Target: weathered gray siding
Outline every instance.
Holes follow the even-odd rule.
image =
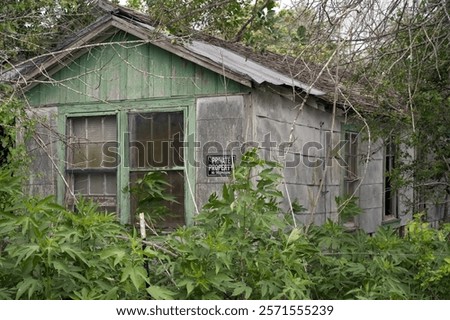
[[[306,208],[306,212],[296,215],[299,222],[308,224],[312,222],[322,224],[328,219],[337,220],[337,208],[335,198],[343,195],[343,169],[336,159],[326,163],[327,153],[331,147],[337,146],[339,142],[343,137],[343,125],[345,119],[339,109],[333,125],[331,110],[327,110],[319,101],[310,97],[302,107],[302,101],[294,102],[268,90],[261,89],[253,92],[252,99],[255,115],[255,140],[260,142],[267,140],[269,136],[272,146],[267,142],[262,147],[262,153],[265,157],[285,164],[284,174],[285,186],[280,186],[286,197],[285,209],[289,209],[287,198],[294,201]],[[372,154],[365,170],[368,148],[367,143],[359,139],[358,148],[358,172],[360,185],[355,195],[359,200],[359,205],[363,209],[363,213],[355,219],[355,224],[368,232],[374,232],[382,222],[384,189],[383,181],[383,148],[372,143]],[[294,141],[286,156],[279,152],[280,143]],[[310,165],[316,161],[320,161],[321,165]],[[333,126],[333,135],[330,134]],[[319,187],[324,179],[323,186]]]
[[[282,190],[287,198],[289,192],[289,198],[306,208],[306,212],[297,215],[299,222],[306,223],[314,222],[319,224],[324,222],[328,219],[336,219],[336,207],[334,199],[340,192],[340,169],[334,161],[332,166],[327,169],[324,184],[322,191],[317,199],[320,184],[324,176],[324,169],[326,154],[326,132],[331,130],[332,124],[331,112],[325,110],[323,106],[311,97],[302,108],[302,101],[295,102],[276,94],[261,89],[253,93],[253,104],[255,112],[256,141],[263,141],[270,136],[270,141],[275,142],[274,146],[263,145],[263,154],[267,158],[285,163],[284,175],[286,187],[282,186]],[[286,156],[286,161],[283,161],[283,153],[279,152],[279,145],[290,141],[294,141]],[[340,121],[336,120],[334,124],[334,140],[339,139]],[[318,160],[322,165],[312,165]],[[286,201],[285,209],[289,209]],[[310,215],[314,211],[314,215]]]
[[[237,95],[239,96],[223,96],[202,98],[198,98],[196,104],[196,140],[198,144],[196,150],[196,196],[197,204],[200,208],[213,192],[220,192],[224,183],[228,181],[229,177],[208,177],[205,161],[208,154],[225,154],[236,155],[236,162],[239,162],[241,155],[241,144],[246,141],[246,136],[251,125],[247,120],[246,114],[251,106],[246,104],[247,96]]]
[[[57,107],[48,107],[46,108],[34,109],[29,113],[37,122],[34,136],[27,142],[27,150],[31,160],[30,166],[31,170],[29,178],[29,184],[25,190],[31,195],[47,196],[56,195],[56,186],[58,175],[56,164],[58,163],[57,154],[57,143],[60,136],[57,132]]]
[[[363,211],[356,219],[357,224],[364,230],[369,233],[375,232],[378,226],[382,224],[383,219],[384,187],[384,155],[382,141],[371,141],[371,147],[368,146],[369,142],[360,140],[359,146],[358,148],[359,160],[358,172],[361,179],[361,184],[355,195],[359,198],[359,205]],[[366,161],[368,152],[370,152],[369,161]]]

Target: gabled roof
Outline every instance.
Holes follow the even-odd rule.
[[[259,53],[243,45],[200,34],[194,35],[188,39],[177,37],[161,32],[156,24],[145,15],[123,7],[107,4],[100,2],[102,7],[107,13],[88,26],[75,34],[50,54],[44,55],[17,65],[15,69],[0,76],[5,81],[13,81],[27,90],[33,86],[33,79],[37,78],[45,71],[49,76],[62,68],[66,62],[80,56],[94,46],[99,45],[111,29],[119,29],[131,34],[144,41],[152,44],[192,62],[249,87],[265,83],[277,86],[290,87],[333,103],[336,82],[322,70],[321,66],[290,57],[267,52]],[[362,106],[371,106],[367,99],[357,94],[350,94],[352,102]],[[346,104],[346,98],[338,101],[342,105]],[[346,91],[344,87],[339,83],[340,89]]]

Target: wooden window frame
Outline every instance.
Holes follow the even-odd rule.
[[[397,147],[391,138],[386,139],[384,144],[383,165],[384,180],[383,183],[383,221],[392,220],[398,219],[398,195],[396,191],[392,189],[392,186],[389,175],[395,168],[396,164],[395,165],[396,159]]]
[[[128,127],[128,114],[131,112],[164,112],[181,111],[183,112],[185,139],[189,146],[194,145],[195,139],[196,120],[195,115],[195,99],[191,98],[175,98],[171,99],[163,99],[152,101],[145,100],[137,101],[102,103],[87,103],[83,105],[61,105],[58,109],[58,131],[63,135],[66,131],[67,119],[74,117],[88,117],[93,116],[116,115],[117,123],[118,144],[119,162],[117,168],[117,212],[119,220],[122,224],[128,224],[132,222],[130,208],[130,196],[128,192],[123,192],[129,187],[130,179],[129,154],[127,153],[128,144],[126,132],[129,132]],[[184,191],[185,221],[187,225],[193,224],[193,216],[197,213],[195,202],[195,168],[191,162],[195,157],[195,148],[184,148],[184,157],[190,159],[189,161],[184,161],[184,165],[174,168],[177,170],[183,170],[184,178]],[[58,166],[59,176],[56,180],[57,184],[57,201],[62,205],[66,205],[66,193],[70,181],[67,181],[66,170],[66,147],[67,145],[65,137],[58,142]]]
[[[184,163],[178,163],[175,159],[175,154],[170,152],[169,141],[179,132],[173,132],[170,123],[173,114],[181,114],[182,122],[183,127],[179,129],[185,141],[185,118],[183,110],[173,110],[155,111],[151,110],[145,111],[139,110],[141,111],[131,111],[127,113],[129,138],[126,142],[128,147],[129,153],[128,166],[130,183],[133,184],[133,176],[138,177],[150,172],[166,172],[168,180],[173,173],[179,173],[184,178]],[[160,138],[153,140],[153,135],[155,134],[155,130],[152,126],[154,121],[150,120],[149,128],[152,130],[146,134],[149,134],[147,143],[157,141],[162,142],[166,142],[168,149],[165,151],[161,144],[162,153],[163,152],[167,151],[167,165],[156,165],[150,163],[150,158],[146,155],[151,151],[147,149],[151,143],[144,146],[144,161],[143,165],[138,159],[133,162],[133,154],[131,151],[131,145],[134,130],[131,126],[132,118],[137,118],[142,117],[142,119],[151,118],[157,114],[166,114],[168,123],[167,130],[167,138],[160,140]],[[179,203],[171,203],[167,205],[175,210],[182,208],[186,211],[184,198],[186,194],[182,194],[175,200]],[[166,220],[159,225],[167,229],[172,229],[180,224],[167,223]],[[131,198],[130,208],[133,212],[133,202],[137,200],[132,197]],[[186,224],[185,212],[184,214],[184,224]],[[132,216],[131,218],[131,223],[135,222]],[[176,189],[176,186],[172,186],[171,190]],[[137,139],[132,142],[139,142]],[[132,163],[136,161],[136,165]]]
[[[358,162],[359,134],[357,131],[350,129],[347,126],[343,131],[343,138],[345,142],[344,153],[343,157],[344,161],[343,171],[343,175],[342,179],[343,183],[342,196],[350,196],[355,195],[356,191],[356,185],[360,182],[359,171],[358,173],[359,167]]]
[[[100,208],[109,208],[116,207],[115,211],[117,211],[117,165],[108,167],[96,166],[90,167],[86,160],[83,166],[76,165],[73,161],[76,146],[80,144],[86,146],[86,151],[89,151],[89,145],[103,143],[109,143],[113,142],[117,145],[118,138],[117,127],[117,119],[116,114],[100,114],[80,116],[79,115],[69,116],[66,119],[66,128],[67,144],[65,150],[65,175],[68,186],[66,188],[64,203],[72,210],[76,210],[75,198],[80,195],[88,199],[92,199],[98,203]],[[116,130],[115,135],[115,141],[107,141],[105,137],[103,140],[91,141],[87,137],[77,138],[74,132],[75,124],[74,126],[75,119],[85,119],[85,125],[86,135],[89,135],[88,130],[88,119],[98,118],[102,118],[102,125],[101,130],[104,138],[105,122],[106,117],[114,117],[114,122]],[[91,193],[90,187],[94,175],[104,175],[103,180],[109,174],[115,174],[116,190],[112,193],[108,193],[106,184],[102,194]],[[88,188],[87,193],[81,193],[76,190],[76,175],[85,176],[88,180],[87,184]],[[102,150],[102,159],[99,160],[102,164],[104,155]],[[106,183],[105,179],[103,182]]]

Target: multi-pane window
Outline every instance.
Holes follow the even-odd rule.
[[[392,186],[391,176],[395,167],[395,158],[396,150],[395,145],[392,140],[386,140],[385,149],[385,170],[384,193],[384,217],[385,219],[397,217],[397,208],[398,206],[396,193]]]
[[[126,114],[128,121],[121,126],[127,129],[119,135],[118,128],[118,119],[126,116],[122,111],[115,115],[67,117],[66,132],[68,138],[66,152],[66,179],[68,184],[66,188],[65,201],[69,208],[76,210],[76,199],[81,196],[95,201],[99,206],[101,210],[118,213],[123,217],[130,217],[121,221],[134,223],[136,211],[138,207],[138,197],[133,194],[129,197],[123,195],[130,189],[125,186],[134,186],[138,179],[143,178],[146,173],[154,171],[165,171],[166,182],[171,185],[166,187],[166,192],[174,197],[176,201],[162,203],[168,210],[162,221],[158,223],[157,227],[170,228],[185,224],[185,173],[183,147],[184,135],[184,111],[158,112],[130,112]],[[121,144],[124,154],[119,158],[119,148]],[[122,201],[119,209],[118,198]],[[121,178],[120,187],[118,182],[119,176]]]
[[[129,113],[128,120],[130,135],[129,147],[130,161],[130,180],[131,186],[148,172],[153,171],[165,171],[167,174],[167,181],[171,186],[166,188],[168,193],[175,197],[176,202],[165,202],[168,213],[158,225],[160,228],[172,228],[185,224],[184,211],[184,164],[182,142],[184,139],[184,120],[182,111],[175,112],[161,112]],[[134,195],[131,199],[131,212],[136,214],[137,202],[138,201]]]
[[[67,161],[66,166],[67,180],[70,186],[67,190],[66,195],[66,203],[75,210],[75,197],[78,195],[91,199],[97,203],[101,209],[111,212],[115,212],[117,203],[117,145],[117,129],[116,116],[112,115],[106,116],[78,117],[68,118],[67,125],[68,144],[66,151],[66,157]]]
[[[345,143],[344,166],[344,195],[351,195],[355,192],[358,181],[359,180],[358,171],[358,135],[356,132],[346,131],[345,136],[346,145]]]

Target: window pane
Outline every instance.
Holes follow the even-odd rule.
[[[101,167],[111,168],[112,167],[116,167],[118,164],[118,160],[119,156],[118,152],[118,143],[116,142],[107,142],[103,144],[102,149],[103,161],[102,159]]]
[[[117,150],[117,135],[116,120],[115,116],[95,116],[84,118],[72,118],[68,120],[68,133],[71,138],[67,150],[68,168],[92,168],[113,167],[117,166],[118,159]]]
[[[142,113],[133,113],[129,114],[129,121],[130,139],[129,143],[130,149],[130,164],[131,168],[157,168],[166,167],[183,166],[183,149],[182,149],[184,137],[183,132],[184,125],[183,112],[164,112]]]
[[[68,153],[70,153],[68,161],[69,161],[69,167],[74,168],[86,168],[87,166],[87,158],[86,145],[84,144],[73,144],[68,147]]]
[[[67,168],[71,169],[68,173],[68,180],[70,184],[70,189],[74,191],[75,196],[81,196],[92,200],[98,204],[101,210],[106,211],[116,211],[117,176],[117,171],[110,168],[116,168],[118,161],[117,124],[115,116],[94,116],[92,117],[79,117],[69,118],[67,122],[67,133],[69,137],[66,153],[67,157]],[[75,209],[75,200],[71,192],[67,189],[67,204]],[[76,169],[91,169],[88,171],[82,171]],[[102,169],[108,167],[108,171]]]
[[[116,195],[117,191],[117,178],[115,174],[105,174],[105,180],[106,188],[105,193],[109,195]]]
[[[87,118],[87,137],[90,142],[106,141],[105,140],[103,136],[102,123],[103,117],[91,117]]]
[[[169,145],[170,141],[166,140],[155,140],[148,144],[147,153],[147,157],[149,166],[154,167],[165,167],[169,166],[169,151],[170,153]]]
[[[73,183],[73,189],[76,196],[81,196],[85,198],[90,199],[97,203],[102,211],[115,212],[116,210],[116,204],[117,182],[116,173],[74,173],[70,176]],[[104,208],[109,207],[109,210]],[[73,200],[69,202],[73,202]]]
[[[87,138],[86,133],[86,128],[85,124],[86,122],[86,118],[82,117],[84,118],[73,118],[71,119],[72,129],[73,130],[72,134],[79,139],[83,139],[84,140]]]
[[[115,117],[104,117],[103,120],[103,135],[104,141],[116,141],[117,139],[117,130],[116,121]]]
[[[149,167],[146,160],[148,152],[148,146],[152,141],[151,137],[152,117],[152,113],[136,114],[130,114],[129,117],[130,143],[129,142],[130,150],[130,164],[132,168],[142,168]]]
[[[90,174],[90,183],[89,194],[94,195],[101,195],[106,193],[104,181],[104,175],[102,174]]]
[[[76,175],[74,179],[74,193],[76,194],[80,194],[85,195],[89,194],[89,182],[88,184],[89,178],[87,174],[78,174],[80,175]]]
[[[129,123],[131,131],[131,141],[141,141],[145,146],[145,142],[151,141],[152,114],[152,113],[139,113],[134,114],[129,114]]]
[[[184,211],[184,176],[182,171],[168,171],[166,176],[166,181],[172,185],[166,187],[166,192],[169,194],[174,196],[177,203],[165,201],[161,203],[167,210],[167,212],[164,216],[159,218],[152,216],[152,212],[145,212],[158,221],[156,226],[163,229],[171,229],[185,224]],[[134,172],[130,174],[130,181],[131,185],[135,185],[137,180],[143,178],[146,172]],[[133,216],[137,214],[138,200],[136,196],[132,195],[131,198],[131,209]]]
[[[172,151],[170,160],[172,165],[179,166],[183,166],[184,162],[183,146],[184,134],[183,135],[184,130],[183,123],[184,125],[183,118],[183,114],[180,112],[176,113],[170,113],[170,135],[172,142],[171,147]]]
[[[86,160],[88,169],[89,168],[100,168],[102,163],[103,153],[103,143],[92,143],[87,145],[87,158]]]
[[[157,141],[157,140],[164,141],[168,141],[169,139],[169,114],[160,112],[161,113],[152,113],[153,122],[152,125],[153,125],[152,132],[152,140]]]
[[[74,186],[74,190],[76,194],[84,195],[88,196],[93,195],[104,195],[102,194],[114,195],[116,194],[117,184],[116,173],[74,173],[73,176]]]

